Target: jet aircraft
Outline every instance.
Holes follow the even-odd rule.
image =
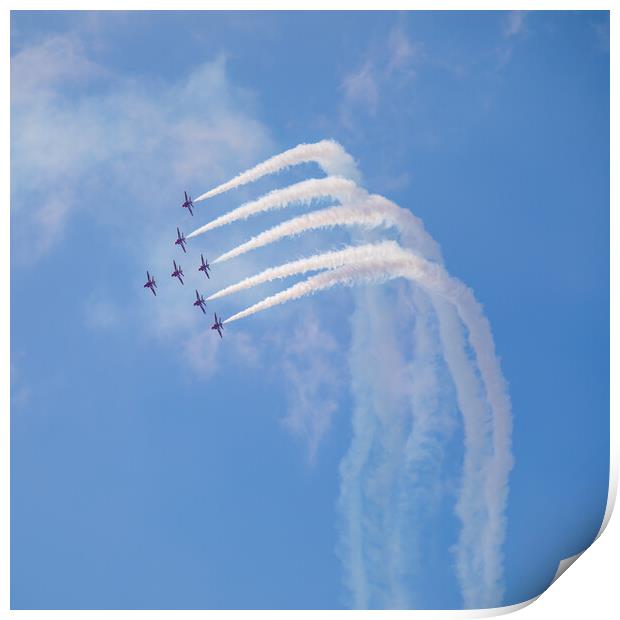
[[[185,245],[187,242],[185,237],[183,233],[180,232],[178,226],[177,228],[177,238],[174,243],[176,244],[174,245],[180,245],[183,250],[184,253],[186,253],[186,249]]]
[[[156,297],[156,291],[153,289],[157,288],[156,281],[155,283],[155,278],[150,275],[148,271],[147,272],[147,281],[144,285],[144,288],[149,288]]]
[[[184,275],[182,269],[182,268],[179,264],[178,267],[175,260],[173,260],[174,270],[171,275],[171,277],[176,277],[182,283],[180,284],[184,284],[182,277]]]
[[[193,216],[192,206],[193,207],[194,206],[191,197],[188,197],[187,192],[184,192],[185,198],[185,200],[181,206],[183,207],[181,208],[187,208],[192,216]]]
[[[222,339],[223,335],[222,337],[222,331],[224,327],[222,323],[221,318],[219,320],[216,313],[214,313],[214,317],[215,321],[211,328],[212,330],[216,330]]]
[[[207,277],[207,278],[211,279],[210,278],[208,271],[210,270],[210,266],[207,260],[206,262],[202,254],[201,255],[201,266],[199,267],[199,271],[203,271]]]
[[[198,291],[196,289],[196,301],[193,302],[193,305],[198,307],[202,310],[203,314],[206,314],[205,308],[206,306],[206,301],[202,295],[199,295]]]

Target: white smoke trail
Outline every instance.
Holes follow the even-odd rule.
[[[330,288],[338,284],[343,284],[351,286],[359,282],[381,282],[398,277],[402,277],[406,274],[416,272],[419,277],[423,270],[436,270],[441,269],[438,265],[431,263],[404,250],[395,244],[395,250],[385,252],[360,265],[353,263],[316,275],[281,292],[271,296],[228,318],[224,323],[233,322],[274,306]],[[282,265],[282,270],[287,269],[286,265]]]
[[[484,492],[485,479],[488,475],[489,451],[488,438],[491,433],[491,414],[487,402],[482,396],[483,388],[463,345],[464,339],[463,327],[457,315],[446,300],[436,295],[431,297],[438,319],[439,333],[444,357],[454,381],[458,407],[463,414],[464,450],[462,484],[455,511],[462,523],[458,544],[455,549],[457,576],[461,585],[465,606],[469,608],[496,606],[501,599],[501,592],[496,588],[489,590],[484,579],[485,554],[481,543],[487,523],[486,517],[480,516],[481,509],[487,505]],[[493,507],[485,511],[491,515]],[[494,551],[499,555],[499,548]],[[472,518],[478,513],[478,518]]]
[[[485,345],[488,357],[482,356],[479,365],[488,400],[494,407],[495,428],[490,428],[489,416],[484,415],[484,405],[480,406],[480,395],[467,393],[467,372],[473,372],[466,352],[460,344],[464,335],[459,330],[449,329],[456,317],[452,308],[446,305],[443,313],[437,310],[440,301],[436,295],[432,296],[438,317],[445,357],[452,356],[452,363],[447,360],[454,378],[460,407],[469,430],[466,434],[466,469],[457,511],[464,525],[458,552],[459,574],[467,606],[477,607],[499,603],[501,592],[501,549],[505,527],[503,514],[506,501],[508,472],[511,468],[510,435],[511,429],[510,406],[496,358],[489,326],[469,290],[459,283],[465,299],[469,294],[471,303],[460,308],[461,319],[468,308],[473,312],[470,322],[480,329],[478,346]],[[233,180],[200,197],[202,199],[256,179],[286,166],[310,160],[299,157],[306,147],[318,145],[301,145],[281,155],[291,156],[287,162],[278,156]],[[441,261],[439,246],[426,232],[420,220],[413,215],[412,223],[400,230],[403,243],[428,258]],[[476,448],[474,440],[479,432],[493,437],[492,462],[485,461],[486,440],[475,458],[482,459],[485,472],[483,476],[474,480],[475,467],[468,465],[467,454],[474,454]],[[355,448],[358,461],[369,441],[367,425],[372,425],[372,415],[369,411],[363,422],[357,425],[354,419],[354,435],[351,451]],[[364,587],[363,548],[351,548],[350,566],[353,587]],[[342,169],[338,170],[338,157],[330,163],[330,148],[321,153],[326,156],[326,160],[314,159],[329,174],[347,175]],[[358,521],[349,523],[358,530],[359,536],[350,536],[356,544],[361,544],[361,506],[358,505]],[[336,269],[344,279],[342,283],[352,284],[356,281],[351,272],[348,276],[344,267]],[[367,272],[361,279],[367,281],[379,281],[384,278]],[[470,490],[484,488],[484,501],[477,495],[471,495]],[[472,537],[470,524],[478,522],[477,536]],[[486,512],[490,515],[486,522],[480,527],[480,515]],[[350,502],[347,508],[352,518],[355,512],[355,502]],[[483,539],[483,551],[479,552],[479,540]],[[239,313],[228,320],[236,320],[243,313]],[[328,274],[321,274],[309,280],[315,280]]]
[[[256,200],[244,204],[211,221],[189,234],[187,238],[192,238],[214,229],[240,220],[244,220],[254,215],[271,210],[280,209],[292,204],[306,205],[315,200],[326,198],[333,198],[343,202],[349,202],[355,200],[362,200],[369,194],[352,181],[343,177],[330,177],[306,180],[281,189],[274,190]]]
[[[466,487],[458,511],[464,523],[470,523],[479,503],[466,496],[470,491],[477,488],[476,482],[483,483],[488,514],[483,533],[482,557],[471,552],[467,545],[475,546],[478,541],[468,539],[469,533],[465,530],[463,554],[460,558],[461,578],[464,583],[466,602],[469,606],[491,606],[501,599],[501,556],[499,552],[504,534],[504,513],[507,494],[507,478],[512,465],[510,446],[511,424],[510,404],[497,358],[489,324],[470,289],[457,280],[449,276],[439,264],[429,262],[402,249],[391,248],[375,258],[358,264],[349,264],[314,276],[266,299],[228,318],[225,323],[232,322],[269,308],[340,284],[350,286],[360,283],[377,283],[400,277],[412,280],[433,295],[438,295],[453,304],[469,333],[469,342],[474,351],[489,405],[493,413],[493,447],[491,461],[486,468],[482,480],[476,478],[471,463],[472,471],[465,471]],[[476,422],[475,436],[466,435],[466,443],[479,455],[482,451],[485,416],[472,413],[472,407],[477,406],[475,396],[471,395],[468,403],[461,397],[459,402],[465,417]],[[456,354],[449,351],[447,360],[457,379],[457,391],[464,392],[462,375],[467,364],[465,359],[450,364]],[[476,591],[474,585],[479,574],[483,585]],[[460,341],[453,334],[448,343],[443,339],[444,346],[450,343]]]
[[[214,263],[220,263],[290,236],[295,236],[307,231],[331,227],[356,225],[367,229],[394,226],[403,230],[407,225],[406,211],[391,204],[376,207],[366,202],[354,205],[346,204],[315,211],[289,220],[257,235],[248,241],[223,254],[214,260]]]
[[[367,541],[365,489],[362,480],[374,443],[374,436],[378,422],[373,408],[372,385],[367,379],[366,372],[360,372],[356,362],[361,362],[374,347],[374,334],[367,324],[373,318],[363,304],[357,304],[352,321],[351,368],[351,391],[355,398],[355,404],[351,415],[352,437],[349,449],[340,464],[340,475],[341,481],[338,502],[344,525],[338,547],[338,555],[345,568],[346,585],[352,594],[352,608],[365,609],[369,607],[368,589],[370,581],[365,556],[365,548]]]
[[[351,445],[340,465],[341,489],[339,501],[342,529],[337,551],[346,569],[347,584],[353,595],[351,603],[354,608],[411,608],[411,581],[402,589],[404,573],[403,567],[412,559],[403,554],[403,543],[410,524],[399,521],[400,514],[394,503],[399,488],[409,482],[403,476],[404,449],[407,436],[409,382],[410,376],[406,359],[410,353],[409,343],[404,341],[395,306],[401,307],[400,301],[388,296],[383,288],[365,287],[354,290],[356,302],[351,324],[352,345],[349,357],[351,371],[353,404],[352,415],[353,436]]]
[[[419,575],[428,569],[427,559],[438,511],[443,499],[442,489],[444,484],[442,475],[446,460],[443,447],[453,431],[453,410],[444,398],[445,377],[439,375],[446,370],[437,333],[437,319],[431,299],[419,286],[403,287],[398,288],[400,304],[396,305],[396,319],[401,313],[400,325],[409,318],[412,322],[412,355],[401,382],[406,386],[410,404],[405,410],[409,420],[402,429],[395,425],[402,436],[402,449],[398,452],[393,448],[392,453],[403,455],[397,463],[399,473],[393,505],[395,527],[386,533],[391,553],[390,564],[394,567],[390,581],[391,599],[397,608],[433,607],[434,603],[420,582]],[[382,290],[376,286],[368,290]],[[402,340],[402,326],[399,334]]]
[[[310,271],[317,271],[339,267],[345,264],[361,262],[368,260],[375,260],[378,253],[393,251],[398,251],[398,244],[393,241],[385,241],[379,243],[348,247],[342,250],[328,252],[297,260],[280,266],[267,269],[262,272],[215,292],[207,298],[208,302],[240,291],[254,287],[262,283],[285,278]]]
[[[349,177],[357,180],[358,175],[355,161],[337,142],[330,140],[323,140],[316,143],[299,145],[271,158],[240,174],[229,181],[218,186],[197,197],[194,202],[201,201],[257,180],[264,176],[269,175],[298,164],[309,162],[315,162],[329,175]]]

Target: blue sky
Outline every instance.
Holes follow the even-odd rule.
[[[11,456],[11,595],[13,608],[340,608],[352,605],[341,560],[340,467],[352,439],[351,421],[356,402],[349,346],[363,322],[355,309],[365,304],[387,319],[386,342],[406,340],[406,321],[395,314],[403,283],[386,284],[381,292],[337,289],[230,324],[221,343],[190,302],[194,285],[208,293],[262,268],[348,241],[344,231],[307,235],[217,266],[206,284],[195,270],[200,250],[212,258],[282,218],[277,213],[198,238],[186,258],[171,244],[177,224],[186,231],[265,191],[323,173],[310,163],[200,204],[193,222],[179,206],[183,188],[197,195],[267,157],[300,143],[334,137],[355,157],[366,188],[414,211],[441,245],[448,270],[474,290],[490,321],[513,405],[513,453],[503,557],[505,604],[520,602],[545,590],[560,560],[585,548],[598,531],[607,498],[609,382],[609,25],[607,13],[438,13],[12,13],[11,327],[12,415]],[[443,451],[435,506],[406,529],[407,601],[417,607],[462,607],[453,549],[459,531],[453,506],[463,453],[459,412],[447,401],[437,431]],[[268,286],[217,302],[225,317],[280,287]],[[184,290],[168,277],[174,256],[191,275]],[[161,293],[154,299],[142,286],[147,267],[156,274]],[[383,348],[375,353],[377,366],[385,360]]]

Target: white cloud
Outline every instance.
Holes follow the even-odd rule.
[[[90,41],[71,34],[53,36],[18,50],[11,58],[11,131],[12,230],[18,263],[35,264],[61,243],[69,221],[79,212],[94,221],[104,238],[109,239],[129,257],[128,270],[136,269],[136,294],[123,306],[127,321],[138,321],[150,336],[165,344],[177,339],[185,362],[204,378],[213,374],[221,340],[206,325],[211,323],[190,304],[193,288],[204,284],[189,257],[180,257],[189,277],[183,290],[169,276],[174,249],[171,242],[175,224],[185,214],[175,210],[185,187],[201,191],[275,150],[268,129],[253,115],[254,94],[230,82],[224,55],[198,64],[186,75],[171,81],[131,78],[114,72],[95,60]],[[97,291],[93,296],[84,321],[93,328],[108,329],[120,323],[120,308]],[[248,364],[255,363],[258,353],[246,335],[228,334],[228,350]],[[142,295],[143,270],[149,268],[157,274],[158,296]]]
[[[386,71],[390,75],[399,70],[411,71],[413,62],[418,59],[420,55],[418,47],[414,45],[404,31],[399,27],[395,27],[390,33],[388,37],[388,50],[389,54],[386,66]]]
[[[371,114],[375,112],[377,107],[379,97],[378,92],[377,77],[373,68],[370,62],[366,62],[361,68],[347,75],[342,82],[345,98],[348,103],[360,104],[366,108]]]
[[[28,100],[34,96],[55,96],[59,94],[58,87],[78,80],[82,83],[101,77],[107,73],[103,68],[90,61],[85,54],[82,44],[78,39],[65,35],[57,35],[49,38],[37,45],[24,48],[14,55],[11,60],[11,95],[12,101]]]
[[[527,11],[516,10],[518,11],[511,11],[506,17],[504,21],[504,35],[507,37],[515,36],[521,33],[525,27],[525,20],[527,13]]]
[[[182,349],[184,359],[197,376],[203,379],[210,379],[218,372],[218,357],[224,344],[223,340],[210,327],[211,321],[201,321],[202,326],[183,342]],[[227,350],[235,359],[237,364],[241,363],[254,368],[259,361],[259,350],[248,334],[241,331],[225,333],[226,340],[225,345]]]
[[[399,88],[408,83],[415,75],[415,64],[422,59],[419,46],[415,46],[400,26],[395,26],[377,48],[368,52],[367,57],[361,66],[348,73],[341,82],[343,97],[340,107],[341,119],[342,123],[350,129],[355,129],[354,116],[356,112],[362,112],[372,116],[376,114],[381,103],[382,93],[395,86]]]
[[[343,380],[341,372],[342,363],[337,363],[338,345],[334,338],[325,330],[314,312],[310,311],[301,315],[301,319],[294,331],[283,344],[282,374],[286,384],[288,408],[284,423],[293,433],[305,439],[308,449],[309,462],[314,462],[320,442],[331,427],[332,419],[338,409],[338,396]]]
[[[29,239],[29,258],[40,257],[62,238],[63,229],[71,214],[88,202],[89,195],[104,190],[132,202],[135,209],[128,213],[124,204],[109,204],[108,209],[113,215],[128,218],[145,209],[154,217],[153,204],[161,204],[160,196],[171,186],[181,188],[195,182],[202,188],[259,158],[272,146],[267,128],[251,116],[252,94],[231,84],[227,75],[225,57],[220,57],[196,67],[190,74],[174,83],[156,83],[142,82],[115,75],[92,61],[80,40],[67,36],[50,38],[35,46],[23,49],[12,57],[12,205],[14,214],[20,213],[24,204],[40,206],[33,208],[26,228]]]
[[[121,316],[121,312],[117,305],[112,301],[105,297],[96,298],[92,297],[88,301],[85,307],[85,321],[88,326],[99,329],[108,329],[116,327],[119,323]]]
[[[217,370],[217,356],[218,350],[221,345],[219,338],[213,338],[213,332],[208,328],[204,328],[197,334],[186,340],[183,346],[184,357],[197,375],[204,379],[207,379],[214,375]]]

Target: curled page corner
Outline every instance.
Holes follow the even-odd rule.
[[[552,581],[549,585],[549,588],[575,561],[582,555],[583,551],[564,559],[560,561],[555,575]]]
[[[596,537],[592,543],[596,542],[606,528],[610,519],[615,504],[617,492],[617,468],[612,466],[613,464],[611,460],[613,458],[610,450],[610,471],[609,488],[605,513],[599,530]],[[590,545],[586,549],[574,555],[560,561],[555,575],[549,587],[585,552]]]

